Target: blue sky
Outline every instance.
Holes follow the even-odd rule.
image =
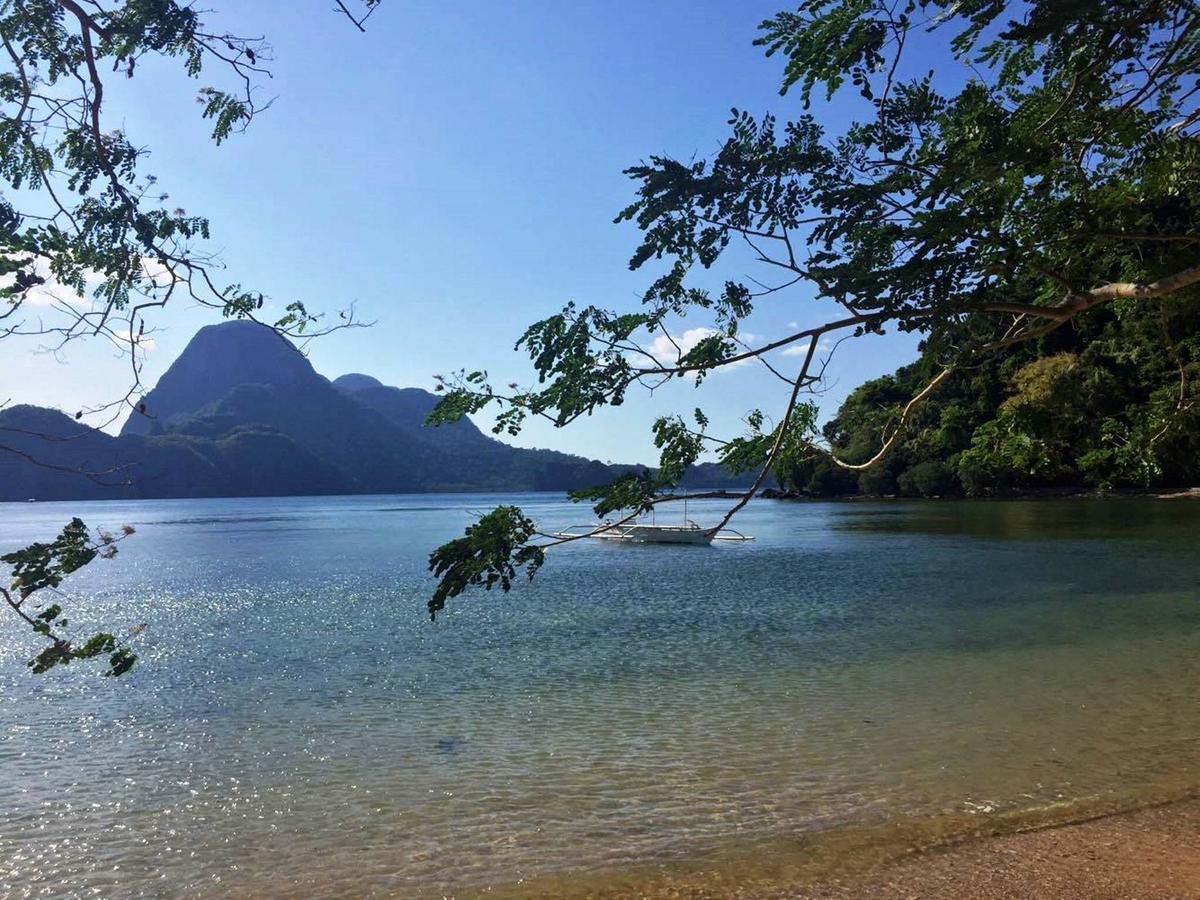
[[[529,381],[529,366],[511,347],[527,323],[558,310],[566,301],[632,310],[654,273],[626,269],[638,230],[611,221],[633,192],[621,169],[652,154],[707,155],[719,148],[731,106],[788,117],[799,112],[799,97],[777,95],[781,65],[751,46],[758,22],[781,7],[775,2],[706,0],[519,2],[387,0],[362,35],[319,3],[224,1],[211,23],[242,33],[266,33],[274,47],[273,78],[262,90],[276,102],[249,130],[215,149],[195,103],[196,86],[172,66],[147,66],[112,92],[111,121],[152,152],[144,166],[172,196],[168,204],[209,216],[228,278],[263,291],[280,306],[298,298],[313,308],[334,310],[352,302],[375,327],[326,336],[309,347],[313,365],[328,377],[359,370],[398,386],[432,387],[432,375],[461,367],[487,368],[499,382]],[[739,431],[739,417],[754,406],[774,415],[785,401],[780,382],[755,365],[712,376],[699,391],[682,382],[562,430],[536,423],[515,442],[619,461],[652,461],[649,425],[658,414],[703,405],[722,434]],[[128,377],[124,362],[99,345],[73,347],[57,358],[38,353],[32,340],[0,358],[0,380],[13,400],[73,409],[117,396]],[[849,342],[839,351],[822,404],[829,413],[852,387],[914,358],[912,337],[889,336]],[[768,339],[784,335],[792,322],[818,322],[830,309],[802,289],[764,299],[745,329]],[[160,316],[145,375],[151,384],[212,313],[179,305]],[[761,271],[736,257],[711,275],[711,284]],[[835,131],[855,104],[837,102],[816,112]],[[708,324],[690,317],[679,330]]]

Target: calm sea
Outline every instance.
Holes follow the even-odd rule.
[[[67,585],[80,604],[67,606],[73,625],[148,623],[134,672],[114,681],[83,665],[37,678],[23,668],[37,644],[5,617],[0,632],[0,895],[465,895],[482,888],[554,896],[708,867],[726,877],[852,865],[903,844],[1072,816],[1189,793],[1200,781],[1200,503],[1185,501],[792,504],[758,501],[735,524],[758,541],[712,548],[581,544],[558,550],[537,580],[508,594],[461,597],[435,625],[426,620],[427,553],[497,501],[516,502],[547,528],[589,519],[553,494],[16,504],[0,505],[0,550],[52,535],[73,514],[96,526],[136,526],[116,561],[98,562]],[[692,503],[689,517],[706,522],[721,505]]]

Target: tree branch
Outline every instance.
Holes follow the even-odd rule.
[[[871,468],[884,459],[902,435],[908,422],[912,410],[923,400],[935,391],[949,376],[955,369],[951,366],[944,369],[921,391],[909,400],[903,409],[900,418],[891,434],[877,453],[866,462],[857,464],[848,463],[838,458],[835,453],[830,453],[830,459],[841,468],[853,471],[864,471]]]

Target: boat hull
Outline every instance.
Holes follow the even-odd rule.
[[[573,528],[586,529],[584,533],[571,530],[553,533],[555,537],[570,539],[585,537],[596,539],[638,543],[655,543],[697,545],[710,545],[717,536],[718,528],[701,528],[693,525],[685,526],[667,526],[632,524],[607,527],[598,524],[590,526],[573,526]]]
[[[718,529],[705,529],[667,526],[647,526],[635,525],[626,530],[623,539],[634,542],[700,545],[706,545],[711,543]]]

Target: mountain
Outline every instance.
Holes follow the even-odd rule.
[[[422,425],[439,400],[435,395],[419,389],[389,387],[368,376],[354,373],[339,377],[333,384],[359,403],[380,415],[414,442],[423,442],[436,449],[441,466],[450,468],[462,478],[463,489],[512,490],[511,485],[522,485],[522,490],[551,490],[600,484],[613,477],[612,467],[576,456],[548,450],[515,448],[483,434],[473,422],[465,418],[454,424],[428,428]]]
[[[253,496],[396,492],[564,490],[601,484],[631,466],[613,466],[556,451],[515,448],[484,434],[469,419],[435,429],[422,426],[437,401],[436,396],[420,389],[389,387],[369,375],[351,373],[331,381],[318,373],[295,347],[268,328],[236,320],[201,329],[141,403],[116,437],[87,427],[57,411],[22,405],[0,410],[0,500],[221,496]],[[736,483],[711,464],[689,473],[689,483],[717,487]]]
[[[351,488],[337,469],[278,432],[241,425],[213,438],[166,434],[151,438],[136,435],[115,437],[83,426],[61,412],[19,404],[0,413],[0,500],[128,499],[153,497],[236,496],[345,493]]]
[[[314,371],[310,363],[292,344],[272,330],[252,322],[236,320],[201,328],[145,399],[147,415],[132,414],[122,429],[122,436],[166,433],[177,421],[221,402],[236,388],[243,385],[270,385],[281,391],[301,393],[329,385],[328,381]]]
[[[347,392],[351,392],[373,388],[381,388],[386,387],[377,379],[368,375],[353,373],[334,378],[333,384],[340,389]]]

